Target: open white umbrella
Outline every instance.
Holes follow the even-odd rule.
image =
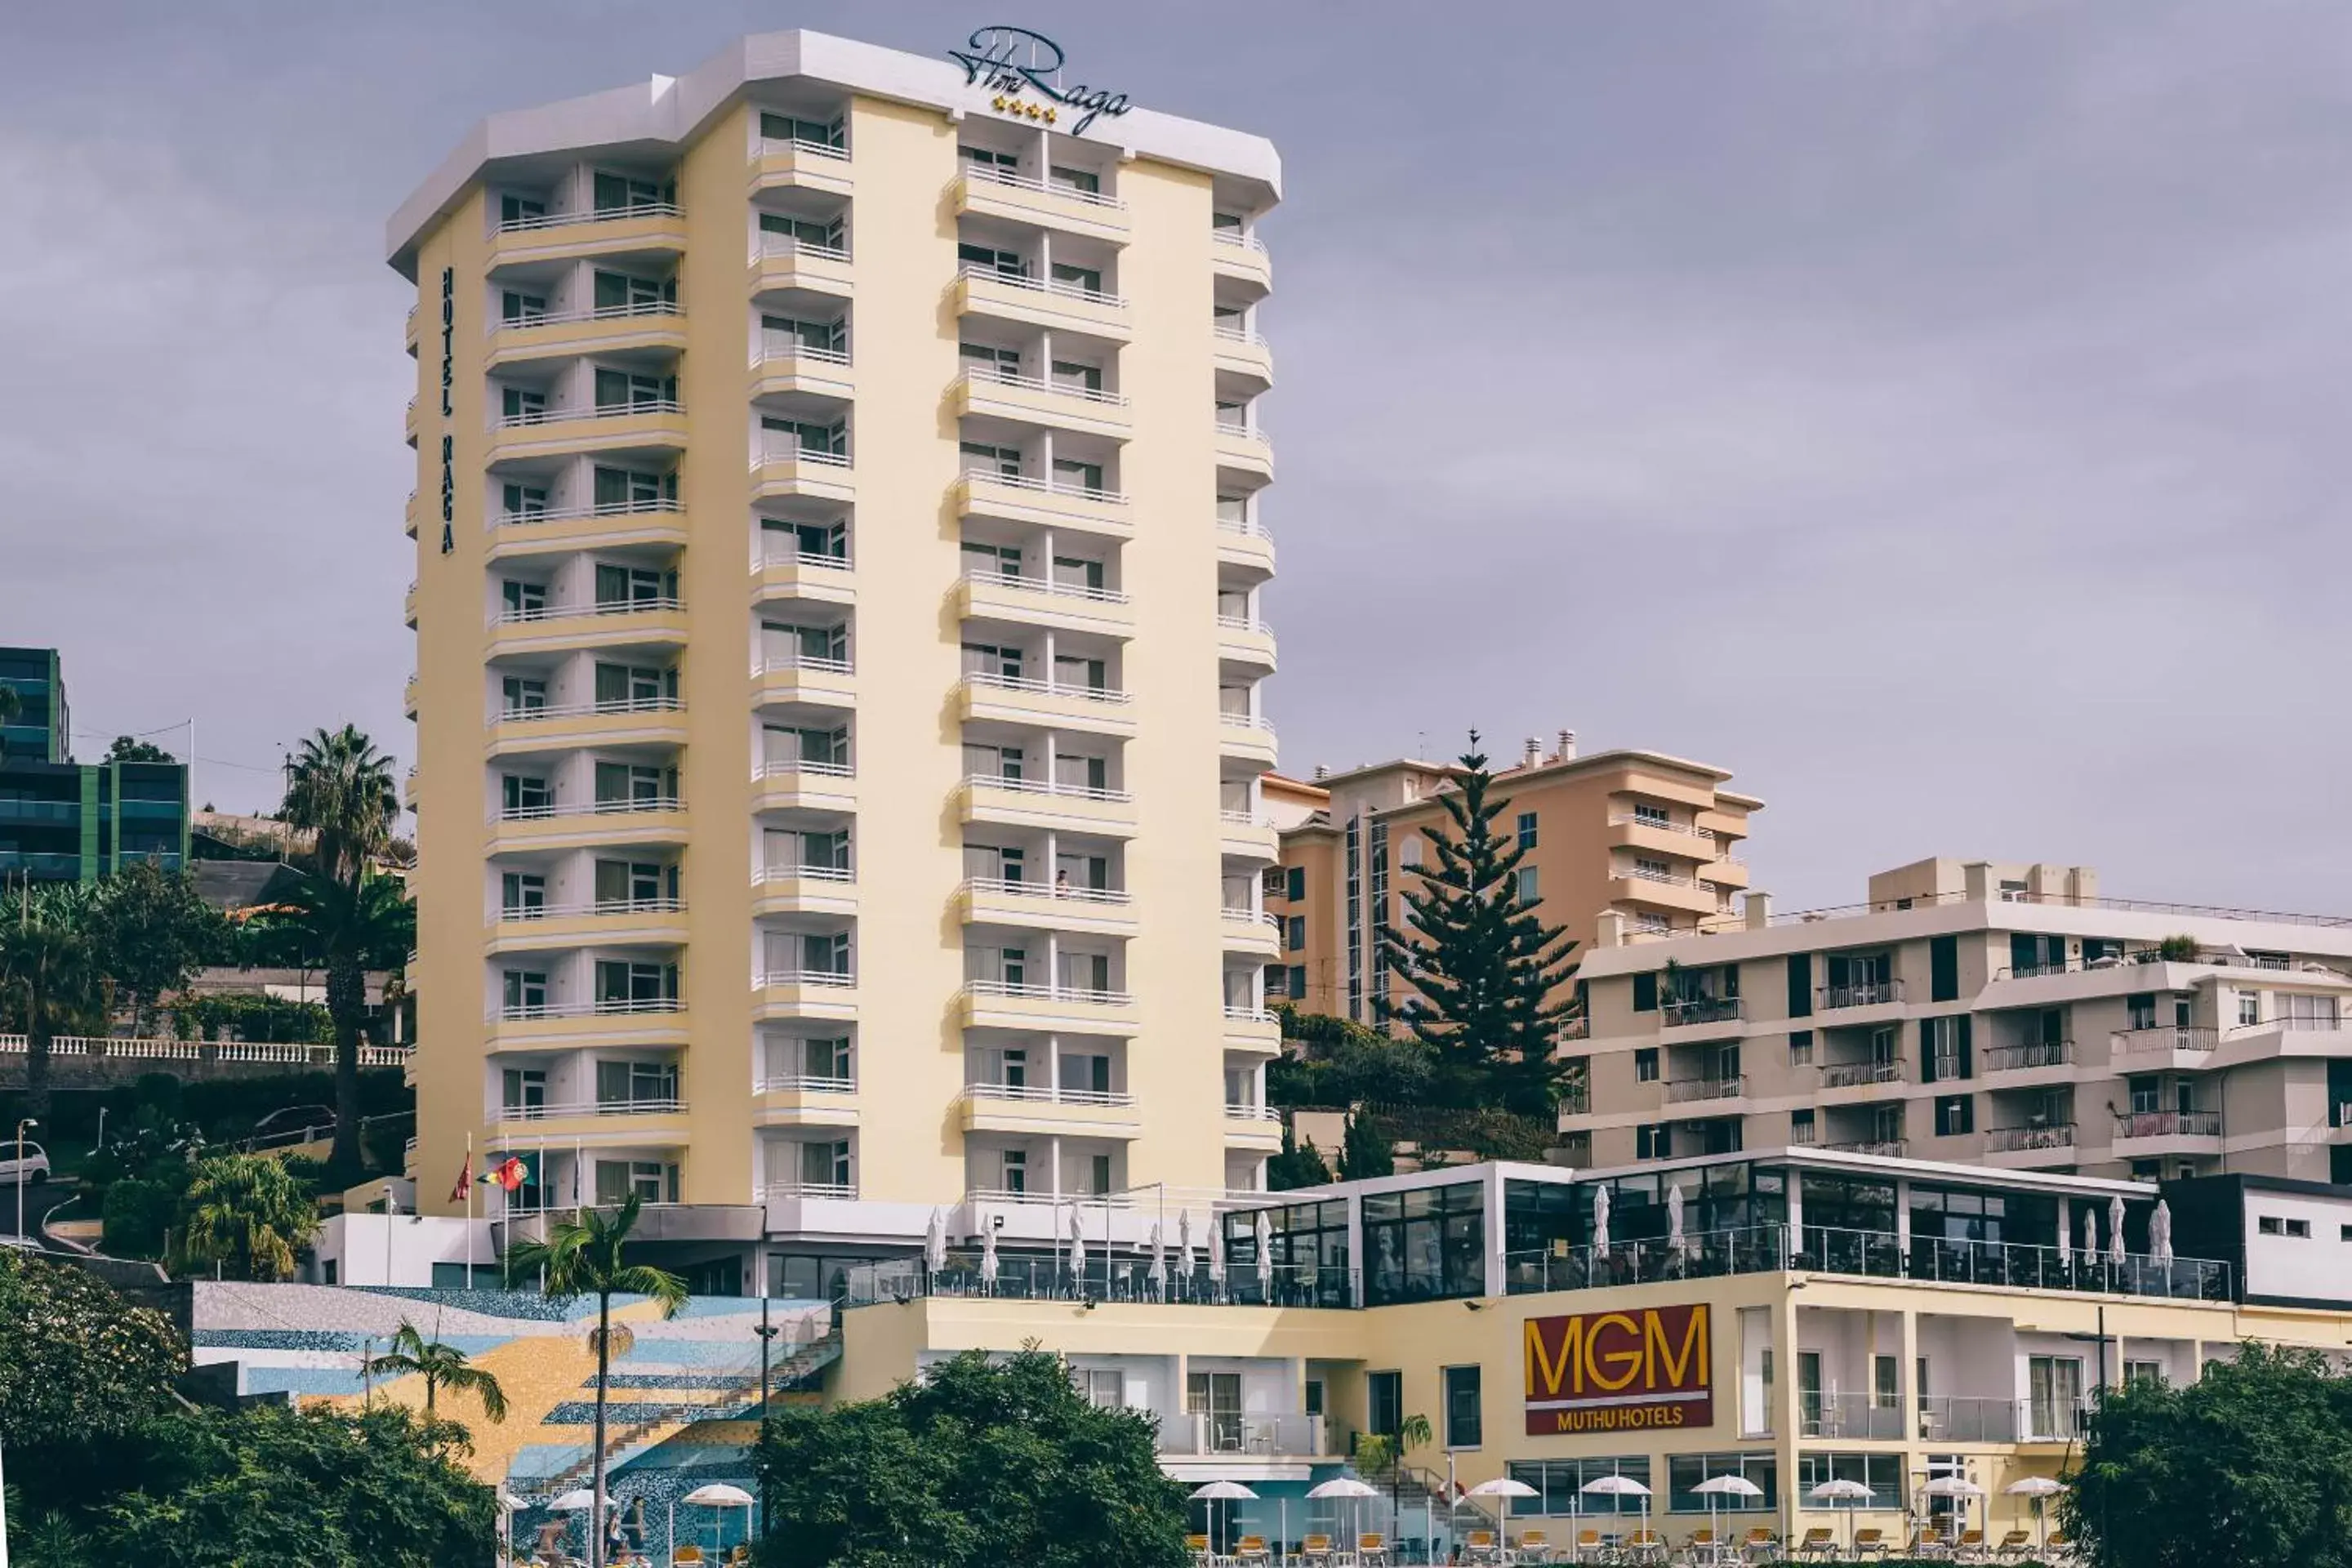
[[[1717,1525],[1717,1499],[1727,1496],[1759,1497],[1763,1495],[1761,1487],[1739,1475],[1724,1474],[1706,1479],[1692,1489],[1695,1494],[1706,1496],[1709,1500],[1709,1530],[1714,1532]]]
[[[997,1251],[997,1234],[993,1225],[984,1226],[982,1255],[979,1268],[980,1280],[985,1291],[992,1292],[999,1276],[1000,1267]]]
[[[2169,1265],[2174,1259],[2172,1241],[2172,1218],[2168,1201],[2159,1197],[2150,1216],[2149,1247],[2152,1258],[2159,1264]]]
[[[1311,1500],[1361,1500],[1379,1497],[1377,1489],[1354,1477],[1341,1476],[1312,1487],[1306,1495]]]
[[[593,1490],[585,1488],[576,1488],[559,1496],[546,1506],[552,1511],[575,1512],[591,1509],[595,1505]]]
[[[1509,1500],[1536,1498],[1541,1495],[1537,1489],[1524,1482],[1507,1476],[1483,1481],[1466,1489],[1463,1496]],[[1498,1535],[1505,1533],[1507,1504],[1497,1504]]]
[[[1942,1476],[1930,1479],[1920,1488],[1922,1496],[1955,1498],[1962,1501],[1962,1528],[1968,1527],[1966,1500],[1984,1498],[1986,1489],[1960,1476]]]
[[[1604,1185],[1595,1187],[1593,1200],[1593,1216],[1591,1244],[1596,1258],[1606,1253],[1610,1246],[1609,1224],[1612,1205],[1610,1189]]]
[[[2110,1199],[2108,1222],[2109,1227],[2108,1254],[2110,1262],[2120,1267],[2126,1260],[2124,1231],[2125,1216],[2124,1199],[2118,1194]]]
[[[719,1510],[739,1508],[749,1510],[754,1501],[751,1494],[742,1489],[726,1483],[715,1482],[698,1488],[685,1495],[680,1501],[687,1505]],[[713,1541],[714,1551],[724,1545],[722,1542]],[[676,1550],[675,1532],[673,1528],[672,1552]]]
[[[1647,1485],[1623,1476],[1612,1474],[1597,1478],[1584,1484],[1580,1489],[1584,1494],[1614,1497],[1635,1496],[1641,1499],[1641,1529],[1646,1533],[1648,1502],[1652,1493]]]
[[[1679,1184],[1669,1182],[1665,1202],[1668,1222],[1667,1247],[1670,1257],[1678,1258],[1682,1255],[1685,1243],[1685,1199]]]
[[[1268,1213],[1261,1208],[1256,1215],[1255,1225],[1256,1268],[1260,1282],[1262,1299],[1270,1302],[1272,1294],[1272,1281],[1274,1268],[1271,1253],[1272,1230]]]
[[[1196,1267],[1192,1215],[1188,1208],[1180,1211],[1177,1227],[1178,1231],[1177,1278],[1183,1282],[1185,1293],[1189,1295]]]
[[[2002,1488],[2004,1494],[2025,1497],[2031,1500],[2038,1528],[2037,1552],[2046,1552],[2046,1516],[2044,1505],[2047,1499],[2062,1494],[2069,1489],[2064,1484],[2047,1477],[2027,1476]]]
[[[1850,1501],[1867,1501],[1874,1500],[1874,1492],[1861,1482],[1846,1479],[1836,1479],[1819,1484],[1806,1494],[1811,1500],[1827,1502]],[[1845,1510],[1848,1533],[1847,1556],[1853,1557],[1853,1509]]]
[[[1246,1486],[1233,1480],[1213,1480],[1188,1494],[1192,1499],[1209,1503],[1210,1534],[1213,1544],[1216,1541],[1214,1503],[1221,1500],[1230,1502],[1256,1499],[1259,1495]],[[1226,1519],[1230,1526],[1231,1516],[1229,1508]]]

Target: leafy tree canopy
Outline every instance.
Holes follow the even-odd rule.
[[[1019,1563],[1026,1568],[1180,1568],[1186,1562],[1184,1489],[1160,1471],[1151,1419],[1139,1412],[1097,1408],[1076,1392],[1062,1360],[1032,1346],[998,1363],[979,1352],[965,1352],[877,1401],[782,1413],[774,1419],[758,1459],[773,1501],[761,1562],[787,1568],[848,1563],[864,1568],[961,1568]]]
[[[172,752],[149,742],[123,734],[114,739],[102,760],[106,763],[171,763],[178,760]]]
[[[292,1276],[297,1253],[320,1226],[312,1193],[277,1159],[268,1155],[231,1153],[209,1157],[198,1163],[184,1201],[182,1250],[191,1264],[217,1265],[231,1278],[275,1282]]]
[[[1267,1165],[1267,1185],[1272,1190],[1284,1191],[1328,1184],[1332,1179],[1331,1172],[1313,1144],[1301,1145],[1297,1142],[1294,1127],[1286,1121],[1283,1127],[1280,1150],[1269,1159]]]
[[[2098,1568],[2209,1568],[2214,1564],[2294,1564],[2296,1568],[2352,1568],[2352,1375],[2336,1372],[2319,1352],[2272,1349],[2250,1342],[2242,1346],[2234,1362],[2212,1363],[2199,1382],[2181,1387],[2137,1381],[2105,1396],[2093,1415],[2074,1490],[2060,1501],[2060,1515]]]
[[[1429,1097],[1437,1071],[1437,1053],[1420,1038],[1394,1037],[1329,1015],[1304,1014],[1286,1009],[1283,1012],[1285,1037],[1297,1049],[1267,1064],[1267,1102],[1281,1107],[1329,1107],[1418,1102]]]
[[[0,1254],[0,1439],[16,1473],[16,1449],[62,1431],[116,1432],[172,1406],[171,1386],[186,1364],[186,1354],[170,1321],[155,1310],[131,1308],[121,1295],[85,1271]]]

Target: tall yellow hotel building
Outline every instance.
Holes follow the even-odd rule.
[[[1272,378],[1257,318],[1272,276],[1256,225],[1279,197],[1279,160],[1269,142],[1085,89],[1036,35],[991,27],[933,59],[799,30],[744,37],[689,74],[489,118],[390,222],[391,264],[417,285],[412,506],[420,907],[417,1194],[426,1212],[454,1214],[460,1165],[520,1156],[528,1180],[478,1210],[504,1222],[637,1192],[656,1204],[650,1227],[702,1290],[814,1293],[858,1260],[919,1245],[941,1208],[960,1237],[985,1212],[1008,1240],[1050,1240],[1058,1200],[1150,1189],[1169,1198],[1259,1187],[1279,1129],[1262,1109],[1262,1068],[1278,1043],[1259,973],[1277,947],[1259,887],[1276,848],[1257,790],[1276,754],[1259,696],[1276,653],[1257,607],[1275,559],[1258,516],[1274,462],[1255,410]]]

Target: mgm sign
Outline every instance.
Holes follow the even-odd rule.
[[[1713,1424],[1709,1310],[1705,1302],[1680,1306],[1531,1319],[1524,1326],[1526,1432],[1532,1436],[1669,1428],[1704,1428]]]

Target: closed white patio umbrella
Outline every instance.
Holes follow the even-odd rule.
[[[1000,1265],[997,1251],[997,1235],[993,1225],[984,1226],[982,1256],[979,1268],[979,1278],[984,1292],[992,1294],[999,1276]]]
[[[1670,1257],[1680,1258],[1685,1245],[1685,1199],[1679,1184],[1669,1182],[1665,1202],[1668,1222],[1667,1246]]]
[[[2149,1231],[2149,1246],[2151,1256],[2158,1264],[2168,1265],[2174,1260],[2172,1239],[2172,1218],[2168,1201],[2159,1197],[2151,1215]]]
[[[1182,1282],[1185,1294],[1189,1295],[1196,1268],[1192,1215],[1188,1208],[1180,1211],[1178,1220],[1177,1279]]]
[[[1260,1281],[1262,1299],[1271,1301],[1274,1266],[1271,1255],[1272,1230],[1267,1212],[1262,1209],[1255,1215],[1255,1234],[1256,1247],[1256,1268]]]
[[[1609,1224],[1612,1205],[1610,1190],[1605,1184],[1595,1187],[1593,1200],[1593,1217],[1591,1245],[1596,1259],[1606,1253],[1610,1246]]]
[[[1086,1249],[1082,1209],[1073,1204],[1069,1230],[1070,1252],[1070,1266],[1076,1289],[1082,1297],[1086,1291]]]
[[[2118,1194],[2111,1198],[2109,1208],[2109,1261],[2119,1266],[2126,1260],[2124,1234],[2125,1206],[2123,1198]]]
[[[926,1235],[925,1258],[927,1268],[933,1276],[945,1268],[947,1251],[947,1219],[944,1208],[935,1207],[928,1226]]]
[[[1149,1276],[1152,1288],[1152,1295],[1155,1300],[1165,1300],[1167,1296],[1168,1276],[1161,1223],[1155,1221],[1151,1227],[1149,1241],[1150,1264]]]

